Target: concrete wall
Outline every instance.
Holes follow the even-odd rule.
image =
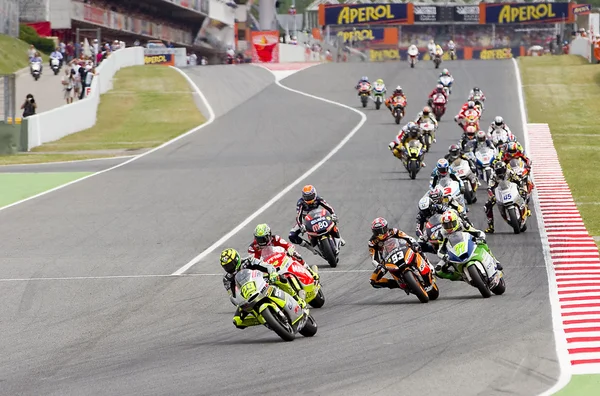
[[[307,61],[305,54],[305,47],[302,45],[295,45],[279,43],[279,57],[280,63],[295,62],[303,62]]]
[[[578,55],[585,57],[591,64],[593,55],[592,52],[592,47],[593,47],[588,38],[576,37],[571,43],[569,47],[569,54]]]
[[[125,67],[144,64],[144,50],[140,47],[133,47],[120,50],[115,52],[96,69],[98,74],[92,82],[90,95],[84,99],[28,118],[28,150],[48,142],[57,140],[65,136],[85,130],[94,126],[96,122],[97,111],[100,100],[100,95],[112,89],[114,75],[119,70]]]

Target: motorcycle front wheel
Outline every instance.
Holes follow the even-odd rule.
[[[319,247],[324,257],[331,267],[333,268],[337,267],[338,261],[329,238],[324,238],[326,239],[320,239],[318,243],[319,243]]]
[[[317,294],[314,298],[314,299],[309,302],[309,306],[310,305],[314,308],[322,308],[325,303],[325,298],[322,289],[319,289],[318,293]]]
[[[293,329],[289,323],[283,323],[279,320],[279,316],[272,312],[273,308],[269,307],[263,311],[261,315],[269,326],[282,340],[287,341],[293,341],[295,338],[295,334]]]
[[[317,324],[313,317],[309,314],[307,317],[307,321],[303,327],[299,332],[302,336],[306,337],[310,337],[314,336],[317,332],[318,329]]]
[[[473,286],[477,288],[480,292],[483,298],[487,298],[491,297],[491,292],[478,268],[475,264],[468,267],[468,271],[471,278]]]
[[[416,295],[420,302],[425,303],[429,302],[429,297],[427,293],[412,271],[409,270],[403,273],[403,277],[405,281],[410,292]]]

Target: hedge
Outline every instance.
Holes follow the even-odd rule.
[[[55,42],[51,39],[40,37],[37,32],[34,28],[25,24],[21,24],[20,27],[19,39],[28,43],[34,46],[37,50],[42,52],[48,54],[52,53],[56,47]]]

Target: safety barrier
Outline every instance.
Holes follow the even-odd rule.
[[[117,71],[122,68],[137,65],[144,65],[144,49],[140,46],[116,51],[96,69],[97,76],[93,78],[92,83],[86,98],[71,104],[66,104],[56,109],[33,116],[27,118],[27,146],[28,150],[48,142],[57,140],[65,136],[91,128],[95,125],[98,107],[100,100],[100,95],[112,89],[113,78]]]

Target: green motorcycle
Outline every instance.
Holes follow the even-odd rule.
[[[490,253],[489,248],[485,242],[476,242],[474,237],[470,234],[466,232],[457,232],[449,235],[446,245],[448,254],[447,263],[457,270],[449,274],[446,272],[437,271],[436,275],[441,278],[449,279],[453,281],[463,281],[478,289],[484,298],[489,298],[493,294],[500,295],[504,293],[506,289],[505,282],[502,271],[498,270],[496,265],[496,261]]]
[[[297,333],[309,338],[317,333],[317,324],[307,308],[301,308],[294,298],[282,290],[266,282],[261,271],[245,269],[238,272],[235,277],[236,287],[236,297],[231,300],[243,311],[254,316],[260,324],[272,330],[285,341],[293,341]]]

